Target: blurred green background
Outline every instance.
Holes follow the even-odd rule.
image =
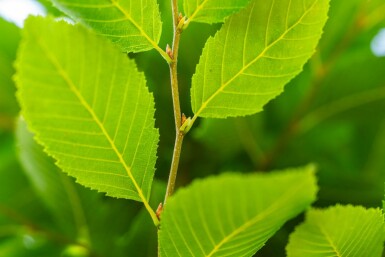
[[[357,0],[343,1],[331,0],[330,16],[317,52],[304,68],[303,73],[286,86],[284,94],[268,104],[263,112],[250,117],[221,120],[212,119],[200,120],[187,136],[184,143],[178,178],[178,186],[188,185],[194,178],[207,176],[225,171],[262,172],[283,168],[302,165],[312,162],[317,164],[320,191],[315,205],[321,207],[341,203],[359,204],[369,207],[379,207],[383,197],[385,177],[385,6],[384,0]],[[13,66],[20,38],[20,27],[0,17],[0,256],[14,257],[77,256],[112,257],[129,256],[156,256],[156,231],[152,226],[151,221],[139,203],[109,198],[74,183],[73,179],[60,172],[37,144],[18,115],[19,109],[14,95],[15,89],[12,77],[15,72]],[[162,198],[170,165],[175,136],[168,66],[155,50],[129,56],[135,59],[140,69],[146,73],[150,89],[154,94],[156,102],[156,123],[161,135],[152,203],[155,209]],[[191,24],[182,37],[179,65],[179,74],[182,109],[187,116],[192,116],[189,93],[191,78],[205,42],[209,36],[214,35],[220,25]],[[288,235],[296,224],[302,220],[300,216],[280,230],[256,256],[285,256],[284,248]],[[163,20],[163,33],[160,46],[164,48],[172,39],[172,26],[169,1],[159,1]],[[0,14],[7,18],[23,12],[27,8],[23,1],[9,0],[0,0]],[[48,1],[42,0],[37,12],[62,17],[61,13],[52,7]],[[6,2],[20,5],[10,13]]]

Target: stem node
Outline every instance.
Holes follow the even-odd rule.
[[[170,46],[169,45],[168,43],[166,47],[166,52],[169,57],[171,58],[171,62],[173,62],[174,59],[173,52]]]
[[[162,201],[161,204],[160,202],[156,211],[156,215],[159,221],[160,221],[162,210],[163,212],[163,206]]]

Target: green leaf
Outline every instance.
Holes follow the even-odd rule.
[[[296,228],[295,232],[290,236],[290,240],[286,250],[289,257],[310,257],[337,256],[341,257],[364,256],[378,257],[382,256],[383,246],[385,235],[384,223],[382,213],[380,209],[366,209],[362,207],[346,206],[338,205],[325,210],[312,209],[307,213],[305,222]]]
[[[385,58],[376,58],[371,52],[369,46],[373,35],[355,35],[355,43],[344,49],[340,56],[332,61],[327,73],[318,79],[317,71],[321,70],[323,66],[314,65],[313,69],[308,72],[311,77],[303,73],[290,85],[280,99],[271,104],[268,113],[263,112],[266,118],[265,129],[258,138],[266,138],[265,134],[273,132],[272,138],[286,132],[285,128],[289,119],[295,111],[296,106],[301,102],[301,94],[310,95],[314,87],[317,92],[302,115],[296,123],[295,134],[275,157],[273,162],[274,166],[287,166],[295,163],[313,161],[319,164],[319,184],[321,188],[319,199],[324,203],[335,204],[336,202],[370,206],[375,206],[383,195],[385,159],[385,115],[382,109],[385,104],[385,83],[383,72],[385,65]],[[336,16],[328,20],[328,28],[331,29],[329,22],[338,23],[339,19]],[[338,45],[334,43],[334,54],[340,51]],[[274,144],[275,140],[269,142],[271,149]],[[350,37],[349,31],[345,31],[346,37]],[[322,59],[325,65],[331,61]],[[329,38],[327,30],[324,39]],[[317,63],[316,58],[312,64]]]
[[[384,214],[385,212],[385,197],[384,195],[384,200],[382,200],[382,210]]]
[[[126,246],[122,249],[121,256],[127,256],[127,253],[130,253],[130,256],[141,257],[152,257],[157,256],[158,249],[157,240],[157,229],[152,223],[144,209],[142,209],[131,221],[130,227],[124,235],[119,237],[118,245],[124,245]],[[156,208],[163,201],[167,186],[165,182],[154,180],[151,196],[151,200],[150,205]]]
[[[43,152],[43,148],[34,141],[33,134],[28,131],[25,121],[19,118],[16,131],[19,148],[19,155],[20,161],[24,168],[25,172],[31,183],[35,191],[54,216],[56,221],[60,224],[61,229],[69,235],[73,237],[81,237],[83,232],[87,238],[88,230],[85,216],[79,193],[80,188],[76,186],[72,180],[58,169],[54,164],[54,160],[50,158]]]
[[[58,17],[63,16],[63,13],[57,9],[58,8],[53,7],[53,4],[51,0],[37,0],[46,10],[49,15],[54,15],[52,16]]]
[[[284,85],[301,72],[303,66],[312,55],[321,36],[323,27],[327,19],[329,0],[285,0],[269,1],[255,0],[244,10],[228,19],[215,37],[208,40],[193,78],[191,91],[192,101],[192,106],[195,116],[224,118],[231,116],[241,116],[253,114],[260,111],[266,103],[280,94],[283,90]]]
[[[224,22],[225,18],[234,13],[237,12],[246,6],[251,0],[200,0],[196,1],[188,0],[184,0],[183,3],[184,11],[188,18],[188,22],[194,22],[213,23]]]
[[[226,163],[234,163],[234,155],[235,156],[242,156],[242,161],[235,162],[236,164],[240,165],[239,169],[247,170],[251,168],[240,168],[249,164],[244,158],[243,152],[247,154],[256,168],[263,157],[260,134],[262,129],[260,121],[257,116],[251,116],[246,118],[211,119],[205,119],[200,122],[199,127],[196,128],[193,133],[194,138],[207,148],[213,153],[207,158],[210,160],[215,159],[223,168]],[[264,133],[264,141],[267,137],[267,133]],[[226,146],[225,148],[221,142],[225,142]]]
[[[63,0],[51,0],[55,6],[75,20],[80,22],[93,29],[101,35],[105,36],[121,47],[122,51],[133,52],[139,52],[149,50],[155,48],[159,49],[158,44],[161,35],[162,25],[158,4],[156,0],[143,0],[139,1],[133,0],[124,1],[116,0],[79,0],[75,1]]]
[[[38,256],[40,257],[44,257],[61,256],[62,246],[48,241],[38,235],[34,236],[27,234],[22,235],[18,235],[12,238],[4,240],[0,240],[0,252],[2,256],[23,257],[27,256],[34,257]]]
[[[37,140],[43,144],[46,152],[57,160],[57,165],[70,175],[76,177],[79,183],[106,193],[111,196],[142,201],[149,210],[148,201],[155,166],[157,145],[159,137],[158,132],[154,127],[154,101],[146,86],[144,74],[138,71],[134,62],[123,55],[108,42],[79,26],[72,26],[64,22],[55,22],[50,18],[33,17],[26,20],[23,41],[17,61],[17,74],[18,98],[22,108],[22,113],[31,131],[35,133]]]
[[[20,118],[17,128],[17,137],[20,148],[20,157],[26,173],[34,189],[51,214],[48,218],[53,218],[52,222],[45,225],[57,233],[64,235],[75,242],[80,242],[89,246],[89,249],[103,256],[124,256],[132,242],[130,241],[123,241],[122,234],[126,233],[128,227],[132,229],[134,222],[139,215],[137,212],[137,208],[142,206],[132,205],[127,205],[126,201],[122,199],[106,199],[94,191],[89,190],[74,183],[74,180],[70,178],[63,173],[55,166],[52,158],[47,157],[42,148],[33,140],[32,135],[27,129],[25,124]],[[143,221],[141,234],[135,235],[136,243],[148,241],[150,237],[156,247],[156,239],[152,237],[156,236],[156,229],[144,208],[141,208],[140,213],[141,220]],[[151,202],[155,200],[159,203],[159,199],[155,197],[162,190],[162,194],[159,195],[163,196],[165,190],[163,184],[153,183]],[[20,186],[16,187],[9,181],[3,181],[20,191]],[[104,244],[106,236],[113,243],[108,245]],[[46,223],[48,219],[40,214],[41,219]],[[45,209],[42,207],[36,208],[36,201],[33,206],[36,209]],[[99,210],[95,216],[95,209]],[[28,209],[28,215],[32,211]],[[69,250],[74,249],[70,245]],[[0,235],[2,230],[0,226]]]
[[[20,38],[20,29],[15,25],[0,18],[0,29],[1,33],[0,48],[0,128],[7,126],[6,121],[6,117],[12,117],[17,115],[19,109],[17,103],[16,99],[14,96],[16,89],[12,80],[12,76],[14,73],[13,63],[16,57],[16,53],[18,45]]]
[[[178,191],[174,196],[169,199],[161,216],[161,228],[159,234],[159,239],[161,256],[244,256],[251,256],[264,245],[267,240],[288,220],[294,217],[307,208],[315,199],[317,188],[314,173],[314,166],[267,174],[254,174],[244,175],[231,173],[203,180],[198,180],[189,187]]]

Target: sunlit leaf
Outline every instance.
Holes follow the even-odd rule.
[[[147,203],[154,171],[158,138],[158,132],[154,127],[154,104],[153,97],[148,91],[143,73],[138,72],[135,63],[123,55],[108,42],[96,36],[87,30],[77,26],[72,26],[64,22],[55,22],[51,19],[38,18],[32,17],[26,21],[22,46],[19,53],[17,65],[17,83],[19,90],[18,95],[24,117],[29,127],[44,146],[46,151],[57,160],[57,165],[70,175],[76,177],[79,183],[106,193],[111,196],[132,199]]]
[[[184,11],[189,21],[209,23],[223,22],[226,17],[240,10],[246,6],[251,0],[200,0],[196,1],[188,0],[184,0],[183,3]]]
[[[264,245],[267,240],[287,221],[306,209],[315,199],[317,188],[314,175],[314,166],[267,174],[251,174],[247,175],[235,174],[224,174],[220,176],[197,181],[190,186],[177,192],[167,203],[161,217],[161,228],[159,234],[161,257],[170,256],[251,256]]]
[[[124,1],[116,0],[80,0],[76,1],[64,0],[51,0],[55,6],[75,20],[80,22],[93,29],[103,36],[105,36],[121,47],[123,51],[132,52],[138,52],[152,49],[157,47],[161,35],[162,23],[160,19],[159,7],[156,0],[143,0],[139,1],[133,0]]]
[[[301,72],[303,66],[312,55],[321,36],[323,27],[326,21],[329,4],[329,0],[289,0],[269,1],[255,0],[244,10],[228,19],[214,38],[210,38],[205,47],[192,82],[191,94],[192,98],[192,108],[196,116],[222,118],[232,116],[242,116],[252,114],[261,111],[263,106],[269,101],[282,93],[284,85]]]
[[[133,205],[127,205],[127,202],[121,199],[105,199],[99,194],[75,184],[73,180],[60,171],[54,164],[53,159],[48,157],[43,151],[42,147],[33,140],[32,135],[25,126],[25,123],[20,120],[17,127],[17,136],[20,149],[20,157],[26,173],[35,191],[50,212],[53,221],[49,225],[50,229],[54,229],[66,236],[73,239],[74,242],[79,241],[88,245],[92,250],[101,254],[109,254],[113,256],[125,256],[128,246],[131,242],[122,240],[122,235],[137,216],[137,206]],[[151,229],[156,229],[144,208],[141,209],[140,215],[147,232],[151,231],[153,233],[135,235],[137,242],[144,242],[157,234]],[[111,245],[104,245],[106,234],[110,240],[116,242],[111,250]],[[68,246],[66,253],[76,249],[85,250],[84,247]],[[158,183],[154,183],[153,190],[159,189]],[[99,210],[95,216],[95,209]]]
[[[307,214],[305,222],[296,228],[295,232],[290,237],[290,241],[287,247],[287,251],[288,257],[316,257],[337,256],[342,257],[365,256],[378,257],[382,256],[383,246],[385,235],[385,231],[384,222],[381,210],[377,209],[366,209],[362,207],[342,206],[338,206],[340,205],[324,210],[311,209]]]

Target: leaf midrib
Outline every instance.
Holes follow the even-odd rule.
[[[325,238],[328,242],[333,250],[333,251],[337,256],[335,257],[342,257],[342,255],[338,250],[336,246],[333,242],[331,238],[327,232],[317,223],[316,224],[316,225],[320,231],[322,235],[323,234]]]
[[[158,45],[143,29],[132,17],[116,0],[110,0],[110,1],[114,7],[115,6],[131,23],[132,23],[146,39],[153,47],[159,51],[159,49],[162,53],[163,51]]]
[[[125,161],[122,155],[117,148],[113,140],[112,140],[103,124],[99,119],[96,114],[91,107],[86,101],[83,97],[59,62],[55,56],[51,52],[47,46],[40,40],[36,37],[36,42],[40,45],[42,49],[46,54],[48,58],[57,70],[58,72],[66,83],[71,91],[73,92],[80,102],[81,105],[88,111],[92,118],[98,126],[107,140],[110,144],[111,148],[115,153],[128,175],[134,185],[139,197],[152,217],[154,217],[153,214],[155,215],[147,200],[138,184],[133,176],[130,168]]]
[[[193,121],[197,120],[196,119],[200,114],[215,97],[220,93],[232,82],[239,76],[248,68],[263,57],[266,52],[281,40],[294,28],[300,24],[303,19],[314,7],[319,0],[315,0],[311,7],[307,10],[305,12],[295,24],[294,24],[289,28],[279,37],[269,45],[265,47],[263,51],[253,60],[251,61],[246,65],[242,67],[242,69],[226,82],[217,89],[214,94],[211,95],[207,100],[202,103],[201,102],[201,106],[195,114],[193,118]]]
[[[197,7],[191,16],[188,18],[190,22],[194,20],[195,17],[200,11],[209,0],[203,0]]]
[[[258,214],[253,218],[252,218],[239,227],[231,233],[222,239],[219,243],[215,245],[213,250],[207,255],[204,257],[211,257],[226,243],[236,236],[263,219],[264,218],[270,214],[274,212],[274,210],[280,206],[280,204],[285,202],[291,197],[305,185],[307,184],[307,182],[303,182],[305,183],[302,183],[288,194],[288,193],[284,194],[282,198],[278,200],[272,205],[263,212]]]

